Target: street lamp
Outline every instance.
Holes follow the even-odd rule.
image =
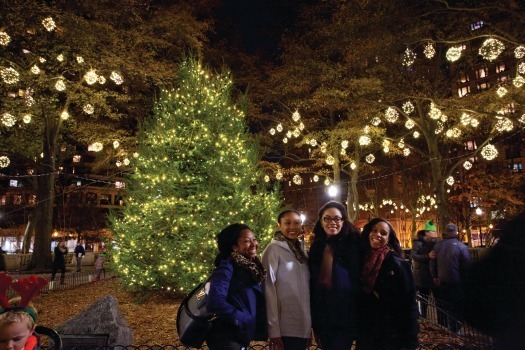
[[[481,223],[479,226],[479,233],[480,247],[483,246],[483,241],[482,232]],[[475,213],[479,216],[480,216],[484,213],[483,212],[480,207],[477,207],[475,211]]]
[[[332,185],[328,188],[328,192],[329,196],[333,198],[337,196],[338,192],[338,188],[334,185]]]

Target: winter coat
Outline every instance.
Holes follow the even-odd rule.
[[[343,237],[338,236],[322,240],[314,241],[309,251],[310,283],[312,323],[314,331],[318,334],[327,334],[357,336],[357,296],[361,288],[360,278],[361,256],[358,244],[351,236]],[[332,289],[328,290],[318,283],[322,258],[326,244],[331,244],[334,256],[332,270]]]
[[[410,264],[394,254],[393,252],[389,252],[384,259],[375,282],[373,292],[369,294],[361,293],[359,299],[360,333],[361,349],[414,349],[418,347],[418,340],[419,326],[418,321],[419,313],[416,301],[416,289]]]
[[[412,248],[411,255],[413,262],[413,268],[414,280],[417,287],[422,288],[431,288],[433,285],[432,277],[430,269],[430,261],[429,254],[432,250],[434,248],[435,242],[429,242],[422,238],[415,241]]]
[[[466,269],[467,269],[471,262],[471,257],[467,246],[456,238],[447,238],[439,242],[434,246],[434,250],[436,253],[436,259],[431,260],[430,264],[432,276],[435,278],[438,277],[442,283],[455,284],[459,284],[461,281]]]
[[[64,250],[60,249],[59,245],[54,250],[54,255],[53,266],[56,268],[65,268],[66,264],[65,258],[68,252],[67,248],[64,248]]]
[[[247,269],[236,265],[230,256],[220,262],[213,272],[210,281],[210,289],[206,304],[207,310],[219,316],[215,322],[220,322],[223,327],[231,331],[235,338],[234,340],[246,345],[253,340],[267,340],[266,319],[264,301],[264,297],[261,285],[255,282]]]
[[[294,255],[287,242],[273,239],[263,252],[262,259],[263,264],[267,271],[267,276],[264,283],[264,288],[269,337],[276,338],[283,336],[289,337],[310,338],[311,334],[310,293],[310,274],[307,261],[300,263]]]

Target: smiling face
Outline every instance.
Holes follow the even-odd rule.
[[[258,242],[253,233],[249,228],[242,230],[238,239],[236,243],[233,247],[233,251],[238,253],[249,259],[252,259],[256,257],[258,246]]]
[[[385,246],[388,242],[389,237],[390,233],[390,227],[386,222],[380,221],[373,226],[370,232],[369,236],[369,240],[372,250],[376,250]]]
[[[297,239],[302,232],[302,224],[301,217],[297,213],[293,212],[289,212],[282,216],[279,221],[278,226],[284,236],[289,239],[293,240]]]
[[[342,213],[336,208],[327,208],[322,215],[322,226],[327,236],[334,236],[340,233],[344,223]]]
[[[27,340],[32,333],[32,329],[29,329],[27,321],[23,320],[17,322],[13,322],[4,324],[0,329],[0,350],[22,350]]]

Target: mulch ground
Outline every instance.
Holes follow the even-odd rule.
[[[154,293],[142,294],[132,293],[123,289],[119,279],[115,278],[42,294],[33,301],[39,312],[38,319],[39,324],[47,327],[54,328],[86,309],[96,300],[108,295],[114,295],[118,300],[121,311],[134,335],[135,345],[160,345],[177,344],[179,340],[176,330],[176,315],[181,299],[179,295],[164,293]],[[462,344],[459,339],[451,336],[434,326],[422,324],[420,338],[421,343],[449,343]]]

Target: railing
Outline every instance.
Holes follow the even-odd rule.
[[[470,349],[489,350],[494,349],[494,344],[493,339],[468,324],[463,322],[459,319],[451,306],[433,297],[427,297],[418,293],[417,296],[417,301],[420,313],[420,320],[423,322],[428,322],[440,328],[445,331],[462,339],[462,342],[469,345],[465,345],[460,349]],[[449,349],[458,349],[453,347]]]

